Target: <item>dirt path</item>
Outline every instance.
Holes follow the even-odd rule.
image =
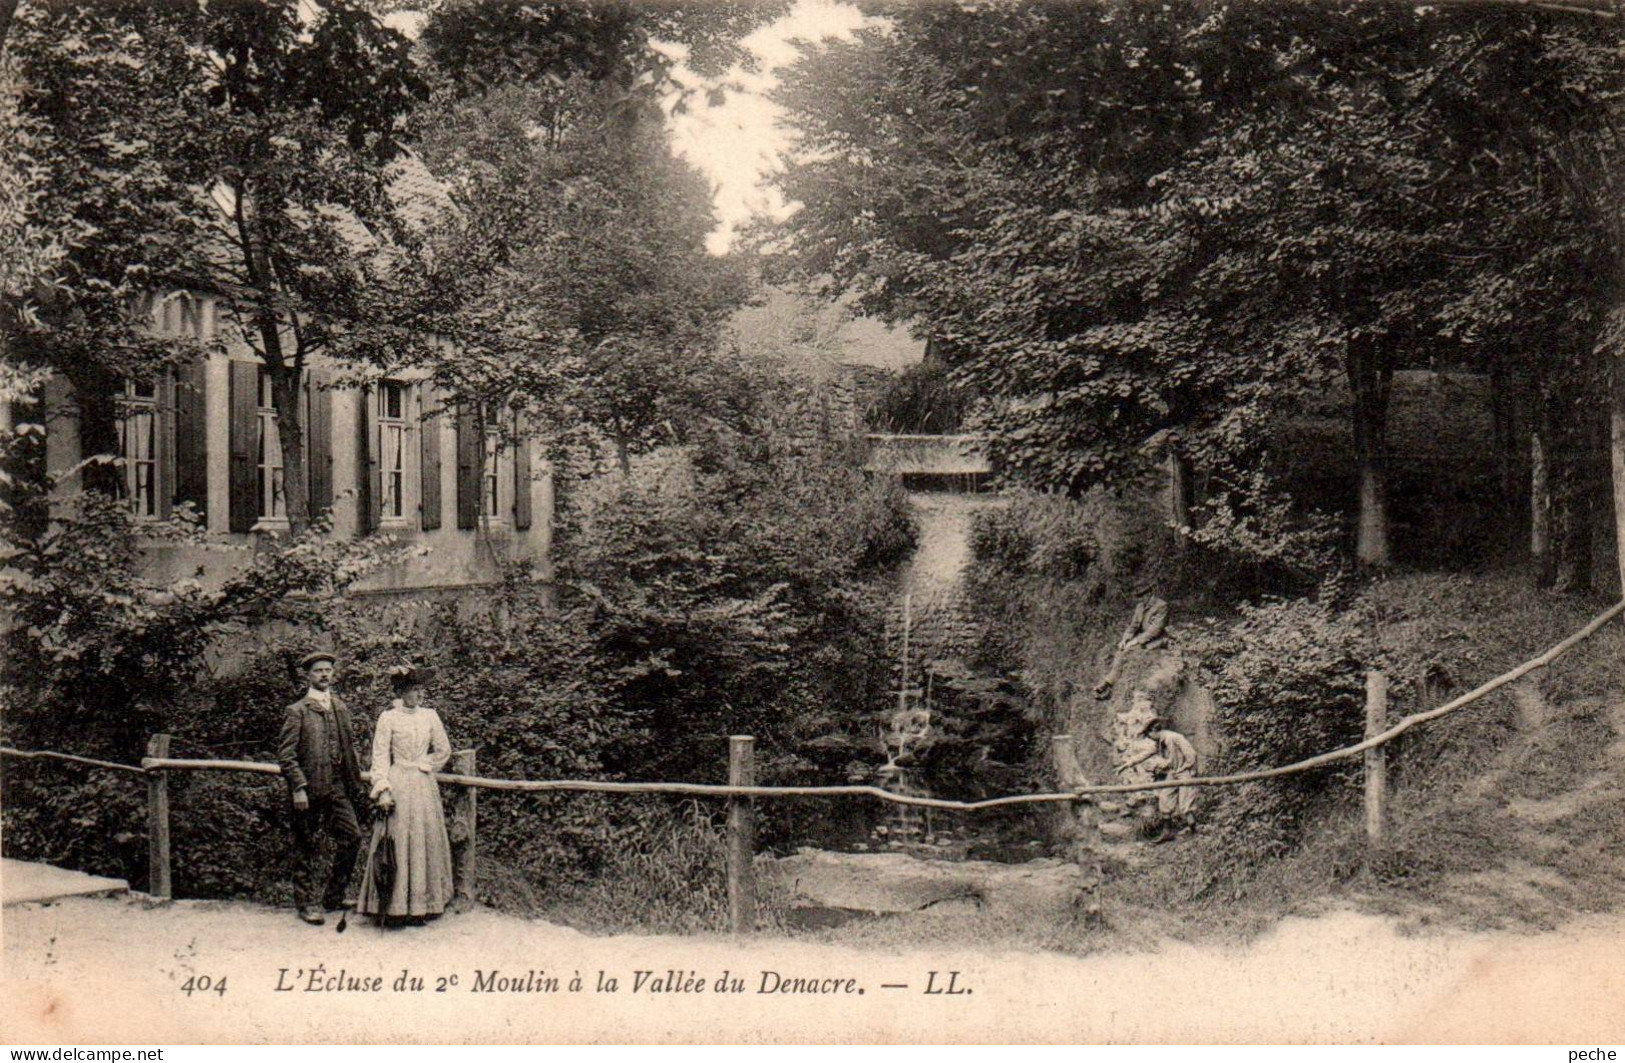
[[[422,928],[386,932],[354,925],[343,935],[302,926],[289,912],[218,902],[182,902],[154,909],[128,897],[12,907],[4,911],[5,1042],[235,1042],[633,1039],[806,1041],[877,1040],[1263,1041],[1496,1040],[1612,1043],[1625,1039],[1625,916],[1593,916],[1540,936],[1457,933],[1402,937],[1388,920],[1345,912],[1287,922],[1242,949],[1166,944],[1150,954],[1088,957],[973,951],[884,953],[765,937],[741,944],[714,938],[590,938],[560,927],[478,911]],[[809,996],[759,993],[764,971],[805,978],[854,978],[861,995]],[[560,978],[559,993],[475,992],[475,979],[494,971],[523,979],[529,970]],[[695,972],[707,985],[700,995],[634,990],[635,970]],[[329,975],[382,979],[382,992],[306,991],[310,971],[320,965]],[[925,995],[932,970],[940,986],[951,969],[965,995]],[[187,978],[226,979],[226,993],[183,992]],[[712,987],[722,974],[743,978],[743,994],[717,994]],[[425,980],[422,992],[391,990],[403,969]],[[616,993],[593,992],[600,970],[620,983]],[[298,990],[278,992],[283,967]],[[567,992],[576,971],[586,981],[582,993]],[[454,976],[458,983],[435,993],[435,979]]]

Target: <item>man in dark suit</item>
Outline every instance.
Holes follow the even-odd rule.
[[[359,849],[360,831],[356,811],[364,796],[352,722],[347,706],[332,691],[335,658],[331,653],[313,652],[299,662],[308,683],[307,694],[287,708],[278,744],[278,760],[290,794],[295,848],[294,884],[301,920],[317,926],[325,923],[324,910],[338,910],[345,906],[346,893]],[[333,862],[322,889],[318,873],[322,837],[331,837],[335,845]]]

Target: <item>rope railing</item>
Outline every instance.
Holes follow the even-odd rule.
[[[1390,727],[1359,742],[1283,766],[1225,775],[1107,785],[1081,785],[1064,791],[1003,796],[973,802],[903,795],[870,785],[788,786],[745,786],[680,782],[624,782],[597,780],[513,780],[454,773],[435,773],[441,783],[491,790],[527,792],[590,792],[632,794],[664,794],[729,798],[824,797],[869,797],[895,804],[954,811],[974,811],[1025,804],[1070,802],[1097,795],[1116,795],[1170,788],[1234,785],[1282,777],[1323,767],[1385,745],[1418,725],[1455,712],[1548,665],[1625,612],[1625,601],[1619,602],[1540,655],[1442,705],[1403,717]],[[49,758],[134,773],[157,771],[229,771],[280,776],[278,764],[258,761],[147,757],[137,766],[48,751],[27,751],[0,746],[0,755],[28,758]]]
[[[1079,783],[1063,791],[1022,794],[968,801],[898,794],[873,785],[755,786],[753,739],[740,735],[730,739],[729,784],[556,779],[536,780],[490,778],[474,774],[475,751],[462,750],[452,756],[456,771],[434,773],[438,781],[462,788],[457,802],[469,843],[455,868],[460,896],[471,890],[473,872],[474,792],[480,789],[517,792],[589,792],[619,794],[655,794],[723,798],[729,802],[729,907],[736,931],[754,926],[754,891],[751,866],[753,828],[749,808],[751,799],[797,797],[866,797],[892,804],[956,812],[976,812],[1012,806],[1085,802],[1095,797],[1175,788],[1235,785],[1299,774],[1362,755],[1366,757],[1368,834],[1380,844],[1383,778],[1382,748],[1417,726],[1461,710],[1501,688],[1547,666],[1625,612],[1622,600],[1546,651],[1443,705],[1405,716],[1390,726],[1385,725],[1386,681],[1379,673],[1368,674],[1367,736],[1363,741],[1282,766],[1233,774],[1108,785],[1089,785],[1078,773],[1070,735],[1057,736],[1059,776]],[[168,757],[170,735],[155,735],[139,766],[64,753],[0,747],[0,756],[58,761],[146,776],[149,790],[151,892],[166,899],[170,895],[167,775],[179,771],[222,771],[281,776],[281,766],[269,762]]]
[[[111,770],[140,774],[144,773],[144,767],[51,751],[28,751],[7,747],[0,747],[0,754],[21,759],[46,759],[79,764]]]

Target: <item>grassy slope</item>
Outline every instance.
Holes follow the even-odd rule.
[[[1615,908],[1625,896],[1625,702],[1620,693],[1625,676],[1625,632],[1616,624],[1541,672],[1394,745],[1390,838],[1380,851],[1367,847],[1358,794],[1343,794],[1332,800],[1300,849],[1223,894],[1193,890],[1205,852],[1201,838],[1162,848],[1154,866],[1110,879],[1104,904],[1125,936],[1140,936],[1149,920],[1180,937],[1247,934],[1271,925],[1283,915],[1341,903],[1394,916],[1405,926],[1548,928],[1571,913]],[[1556,597],[1530,590],[1514,574],[1471,577],[1423,575],[1394,579],[1369,590],[1367,600],[1380,611],[1384,643],[1445,673],[1425,695],[1395,707],[1397,712],[1417,711],[1464,691],[1539,653],[1602,610],[1603,602]]]
[[[1151,946],[1165,938],[1201,941],[1246,938],[1273,926],[1283,917],[1341,906],[1394,917],[1401,927],[1547,928],[1573,914],[1617,908],[1625,898],[1625,670],[1625,628],[1616,623],[1544,671],[1394,744],[1390,765],[1394,786],[1389,843],[1375,852],[1366,846],[1358,793],[1333,794],[1300,848],[1242,881],[1215,888],[1201,872],[1218,855],[1202,835],[1147,849],[1108,849],[1101,903],[1107,924],[1103,931],[1076,926],[1005,926],[981,917],[888,919],[817,932],[826,939],[884,947],[909,943],[992,942],[1086,952]],[[1561,598],[1533,591],[1515,574],[1472,576],[1412,575],[1385,581],[1365,593],[1388,647],[1435,677],[1432,686],[1393,706],[1394,716],[1435,705],[1530,658],[1578,628],[1606,605],[1600,600]]]

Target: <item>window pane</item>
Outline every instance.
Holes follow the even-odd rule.
[[[284,505],[282,497],[283,463],[279,437],[277,429],[278,419],[273,411],[261,409],[257,420],[258,432],[256,456],[256,470],[259,504],[259,515],[263,518],[275,518],[284,516]]]
[[[137,479],[135,495],[136,511],[139,516],[149,517],[157,515],[156,499],[155,468],[153,464],[143,462],[137,464],[135,472]]]

